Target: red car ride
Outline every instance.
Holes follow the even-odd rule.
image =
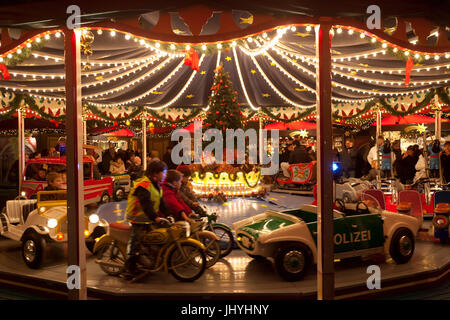
[[[31,159],[26,162],[25,172],[24,173],[20,192],[28,198],[31,198],[35,197],[38,191],[42,191],[47,185],[46,177],[47,173],[52,171],[61,172],[66,172],[66,157],[47,157],[45,158],[39,158]],[[84,185],[84,197],[85,205],[95,203],[104,203],[109,202],[113,194],[113,179],[110,177],[105,177],[98,179],[94,179],[93,166],[94,159],[84,156],[83,159]]]

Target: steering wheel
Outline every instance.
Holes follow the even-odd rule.
[[[343,200],[340,199],[336,199],[335,201],[335,205],[336,203],[339,209],[339,211],[344,212],[345,208],[345,204],[344,204]]]
[[[357,205],[356,206],[356,212],[359,214],[363,214],[369,211],[369,209],[367,205],[367,204],[362,201],[358,201]],[[362,208],[360,207],[361,203],[364,207]]]

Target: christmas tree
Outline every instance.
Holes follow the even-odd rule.
[[[225,129],[234,129],[243,128],[242,119],[242,113],[237,102],[237,92],[233,90],[233,86],[228,73],[224,71],[223,65],[219,65],[215,71],[214,69],[215,74],[213,86],[211,88],[211,95],[209,101],[209,105],[210,107],[206,114],[206,118],[204,121],[205,128],[215,128],[221,130],[225,137]]]

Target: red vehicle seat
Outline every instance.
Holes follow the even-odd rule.
[[[110,225],[109,225],[111,229],[121,230],[128,231],[130,230],[130,225],[128,224],[113,222],[114,223],[110,223]]]

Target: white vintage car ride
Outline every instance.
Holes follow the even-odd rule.
[[[67,209],[66,190],[59,191],[41,191],[37,193],[37,199],[26,199],[10,200],[6,202],[6,206],[0,214],[0,235],[10,239],[22,242],[22,256],[27,266],[36,269],[41,267],[44,259],[46,245],[51,242],[58,243],[63,243],[67,242]],[[95,239],[106,233],[108,226],[107,222],[99,218],[97,214],[91,214],[89,217],[85,216],[85,233],[87,247],[91,250],[95,243]]]
[[[234,223],[232,228],[235,232],[238,246],[253,258],[261,257],[274,259],[276,269],[282,278],[288,281],[297,281],[302,279],[312,264],[317,262],[317,206],[311,205],[304,205],[298,209],[288,210],[282,212],[268,211]],[[373,254],[384,253],[390,255],[395,262],[400,264],[408,262],[413,254],[415,246],[415,237],[419,229],[420,222],[414,217],[369,207],[364,202],[354,203],[341,203],[342,207],[341,211],[333,210],[334,222],[334,259],[340,259],[358,256],[368,256]]]

